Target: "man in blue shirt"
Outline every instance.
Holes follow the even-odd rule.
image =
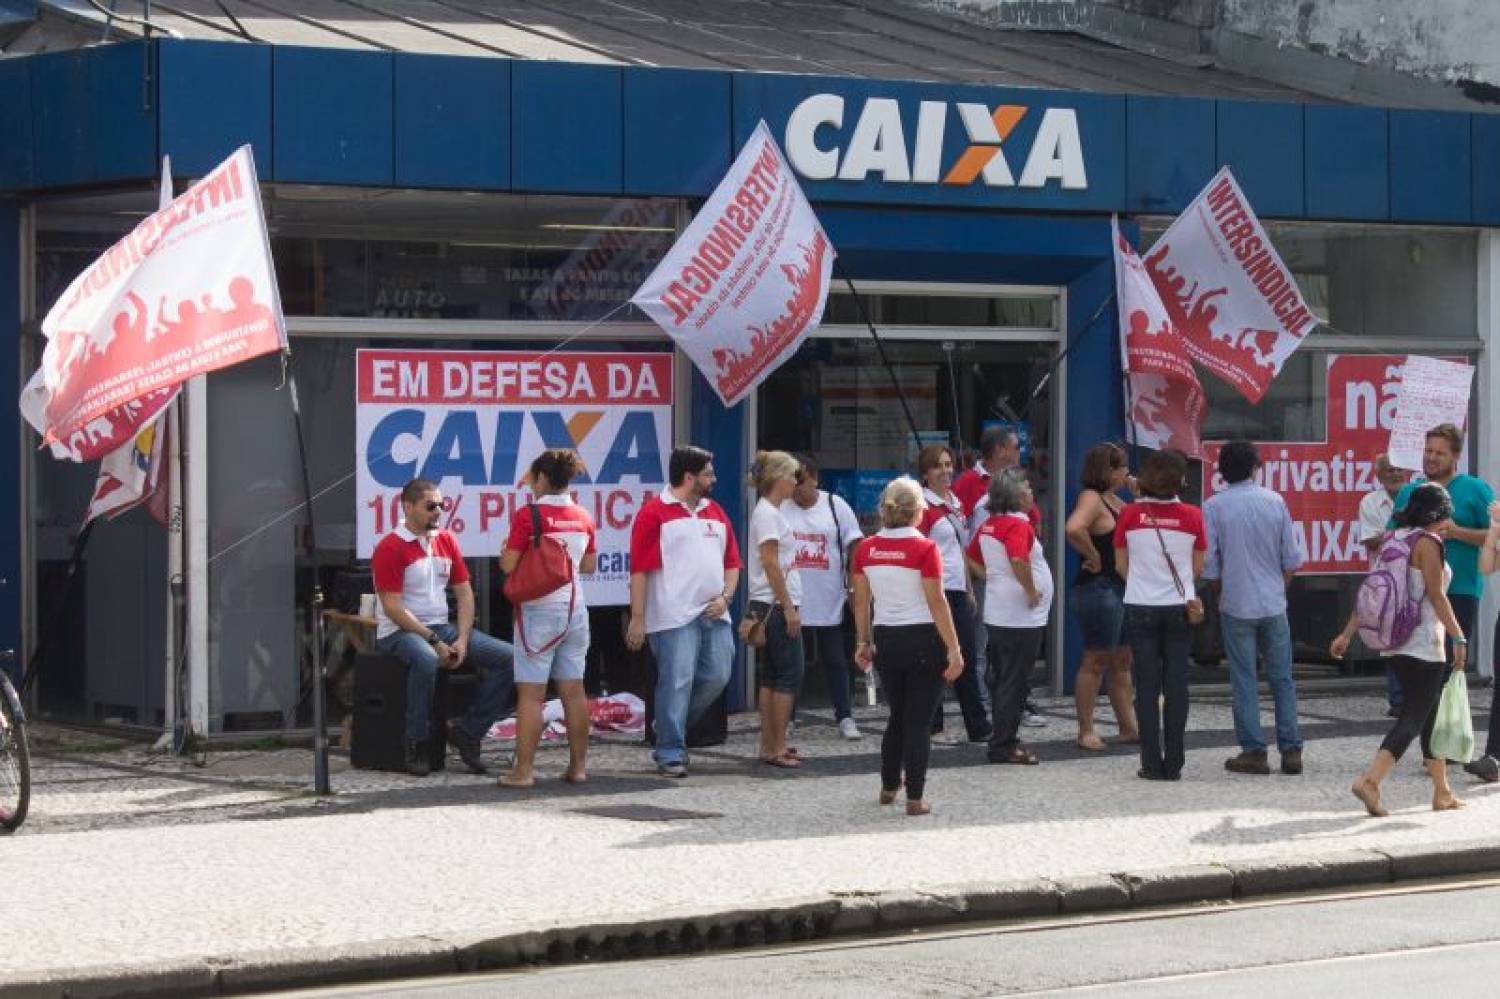
[[[1453,423],[1443,423],[1426,433],[1423,455],[1423,475],[1403,488],[1395,499],[1394,510],[1403,510],[1415,484],[1425,481],[1437,483],[1447,489],[1454,507],[1453,525],[1445,534],[1445,556],[1453,575],[1447,593],[1456,618],[1469,642],[1468,658],[1471,663],[1477,661],[1477,618],[1485,581],[1478,568],[1479,546],[1484,544],[1489,521],[1488,506],[1496,497],[1489,485],[1479,478],[1458,472],[1458,461],[1462,452],[1463,434]],[[1493,733],[1486,754],[1465,766],[1466,771],[1488,782],[1500,781],[1500,766],[1489,752],[1499,747]],[[1491,732],[1495,732],[1496,724],[1492,713]]]
[[[1302,774],[1302,741],[1298,724],[1296,692],[1292,674],[1292,643],[1287,613],[1286,589],[1303,560],[1295,528],[1283,498],[1254,482],[1251,476],[1262,463],[1255,445],[1245,439],[1226,442],[1218,457],[1218,473],[1227,486],[1202,505],[1209,540],[1203,574],[1218,595],[1223,641],[1230,665],[1235,731],[1242,753],[1225,761],[1227,771],[1268,776],[1267,748],[1260,721],[1256,661],[1263,656],[1275,708],[1276,734],[1283,774]]]

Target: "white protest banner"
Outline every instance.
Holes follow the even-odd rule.
[[[531,499],[521,482],[537,454],[548,448],[575,449],[587,470],[570,484],[572,494],[594,519],[598,530],[598,570],[583,579],[585,597],[591,606],[628,604],[629,534],[637,509],[665,487],[672,441],[673,357],[668,353],[449,351],[366,349],[357,351],[355,462],[357,557],[369,558],[378,540],[401,523],[400,490],[412,478],[432,479],[443,491],[445,503],[441,526],[455,533],[466,558],[497,557],[508,535],[511,516]]]
[[[143,502],[156,490],[166,486],[161,481],[165,437],[164,406],[125,444],[111,451],[102,459],[92,498],[84,519],[85,524],[99,516],[116,517]],[[172,200],[172,182],[169,157],[163,157],[158,204],[158,211],[167,208]],[[175,397],[176,388],[168,392],[168,400]]]
[[[697,365],[727,407],[739,402],[792,354],[822,319],[835,252],[763,120],[702,210],[631,300],[659,324]]]
[[[1138,254],[1120,232],[1117,218],[1111,221],[1123,369],[1126,373],[1127,414],[1136,444],[1155,449],[1174,448],[1196,457],[1201,451],[1200,429],[1206,406],[1204,394],[1184,345]]]
[[[251,149],[245,146],[110,248],[68,287],[41,325],[48,342],[39,371],[23,393],[22,412],[61,456],[81,461],[99,457],[123,443],[164,406],[176,386],[187,379],[283,348],[285,332]]]
[[[1410,354],[1402,367],[1399,395],[1387,450],[1391,464],[1400,468],[1420,471],[1427,432],[1440,424],[1451,423],[1463,430],[1466,426],[1474,367],[1469,364]]]
[[[1224,166],[1146,255],[1147,269],[1193,360],[1235,388],[1249,401],[1258,403],[1286,360],[1318,323],[1228,168]]]

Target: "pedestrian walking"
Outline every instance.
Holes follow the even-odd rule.
[[[1075,680],[1075,702],[1078,720],[1077,746],[1088,751],[1101,751],[1106,747],[1095,731],[1094,716],[1098,694],[1108,675],[1108,693],[1122,744],[1139,742],[1133,703],[1130,649],[1124,638],[1124,606],[1125,582],[1116,565],[1114,535],[1124,503],[1118,495],[1129,477],[1124,449],[1110,442],[1091,447],[1084,457],[1078,498],[1066,525],[1066,538],[1081,558],[1070,593],[1070,604],[1083,636],[1084,651]]]
[[[534,760],[543,729],[543,703],[549,679],[554,683],[562,705],[569,748],[569,764],[561,779],[577,785],[586,782],[586,760],[591,723],[584,683],[590,628],[587,606],[578,574],[592,574],[597,566],[596,527],[591,517],[569,494],[570,481],[585,469],[579,454],[571,449],[548,449],[532,461],[527,478],[534,501],[512,515],[509,536],[500,560],[500,570],[508,576],[516,571],[527,550],[547,543],[546,538],[562,545],[574,571],[571,581],[541,596],[514,606],[515,679],[517,694],[517,728],[514,764],[497,782],[510,789],[534,786]]]
[[[967,550],[971,571],[986,578],[986,595],[982,617],[987,627],[993,730],[987,749],[990,763],[1036,765],[1038,756],[1020,743],[1018,733],[1027,692],[1027,678],[1039,654],[1053,596],[1053,580],[1040,543],[1026,513],[1034,504],[1031,488],[1023,472],[1013,467],[991,477],[986,506],[991,515],[980,527]]]
[[[1455,570],[1445,561],[1443,534],[1450,530],[1454,507],[1448,493],[1436,483],[1423,483],[1408,491],[1395,515],[1396,529],[1391,543],[1410,545],[1406,596],[1420,599],[1420,615],[1408,638],[1398,646],[1381,651],[1380,655],[1389,658],[1405,692],[1401,711],[1371,763],[1350,788],[1372,817],[1389,814],[1381,799],[1381,784],[1414,739],[1419,736],[1425,766],[1433,784],[1433,810],[1460,809],[1464,803],[1453,794],[1447,779],[1447,761],[1432,755],[1430,742],[1443,689],[1451,670],[1445,650],[1445,636],[1452,642],[1452,670],[1463,670],[1467,654],[1467,640],[1449,595]],[[1353,615],[1343,631],[1330,644],[1331,655],[1342,659],[1359,623]]]
[[[378,596],[376,650],[399,660],[407,668],[406,727],[406,765],[409,773],[420,778],[429,775],[429,721],[438,669],[457,670],[467,661],[476,666],[478,685],[470,710],[463,719],[449,724],[443,735],[473,774],[487,771],[480,757],[481,742],[513,694],[513,647],[474,628],[475,602],[470,576],[455,536],[439,526],[444,500],[436,483],[423,479],[412,479],[401,490],[402,523],[378,543],[371,557],[372,578]],[[451,588],[457,607],[456,619],[450,622],[447,595]]]
[[[800,466],[799,477],[790,499],[781,504],[781,512],[791,529],[797,553],[793,565],[799,576],[802,589],[801,617],[805,652],[810,649],[821,664],[839,732],[845,739],[858,740],[862,735],[852,714],[848,634],[845,623],[853,548],[864,537],[855,514],[844,498],[819,489],[819,468],[811,455],[796,455]]]
[[[763,764],[790,769],[801,767],[800,754],[787,747],[787,729],[793,703],[801,687],[804,665],[800,609],[802,594],[800,574],[795,567],[796,543],[791,530],[779,507],[791,497],[798,473],[798,461],[785,451],[758,451],[750,467],[749,479],[758,496],[749,524],[749,613],[764,630],[764,653],[759,685],[760,740],[759,759]]]
[[[1126,628],[1132,650],[1136,687],[1136,712],[1141,741],[1139,778],[1178,781],[1185,759],[1184,737],[1188,714],[1188,676],[1189,624],[1202,621],[1203,610],[1194,587],[1194,579],[1201,574],[1207,542],[1201,510],[1180,500],[1187,469],[1186,457],[1178,450],[1151,451],[1144,459],[1138,479],[1140,499],[1121,510],[1114,540],[1117,567],[1126,581]]]
[[[716,481],[712,452],[693,446],[675,448],[669,457],[669,486],[640,507],[631,530],[630,616],[626,636],[627,647],[636,652],[649,642],[658,667],[654,701],[655,760],[659,775],[678,779],[687,776],[686,729],[709,709],[728,683],[736,650],[728,608],[738,585],[742,561],[729,519],[721,507],[708,497]]]
[[[1478,632],[1478,616],[1485,580],[1479,569],[1479,549],[1484,544],[1489,521],[1488,506],[1496,498],[1490,486],[1479,478],[1458,472],[1458,463],[1462,452],[1463,434],[1454,424],[1446,423],[1433,428],[1426,434],[1422,459],[1423,476],[1402,488],[1393,504],[1398,514],[1420,482],[1431,482],[1445,487],[1450,498],[1453,510],[1451,520],[1443,532],[1445,559],[1452,572],[1447,595],[1462,634],[1473,641]],[[1488,736],[1484,754],[1465,766],[1466,772],[1488,783],[1500,781],[1500,698],[1500,683],[1493,688]],[[1400,518],[1393,518],[1393,527]],[[1471,647],[1469,657],[1476,653]]]
[[[976,660],[975,648],[976,606],[964,560],[964,549],[967,543],[966,510],[951,488],[954,470],[953,454],[947,446],[934,443],[919,451],[917,468],[923,484],[924,511],[918,528],[937,544],[943,561],[943,588],[961,644],[965,664]],[[987,742],[993,730],[980,695],[980,682],[974,669],[968,668],[954,683],[969,742]],[[932,732],[937,735],[945,727],[940,698],[933,715]]]
[[[1217,594],[1223,643],[1230,666],[1234,727],[1241,752],[1225,762],[1226,771],[1268,776],[1267,747],[1260,720],[1256,662],[1263,661],[1273,702],[1281,773],[1294,776],[1303,773],[1303,742],[1300,733],[1295,685],[1292,673],[1292,642],[1285,595],[1294,574],[1303,562],[1295,526],[1282,496],[1252,480],[1262,461],[1256,446],[1246,439],[1229,440],[1220,450],[1216,468],[1226,486],[1206,501],[1202,510],[1209,541],[1202,574]]]
[[[1409,479],[1407,471],[1391,465],[1388,454],[1382,453],[1376,457],[1374,464],[1375,476],[1379,486],[1362,497],[1358,509],[1359,541],[1369,554],[1372,568],[1382,544],[1387,536],[1396,498]],[[1388,717],[1398,716],[1402,701],[1401,689],[1388,657],[1385,661]]]
[[[921,488],[910,479],[895,479],[884,490],[878,508],[883,529],[857,546],[853,563],[853,604],[857,641],[855,659],[861,670],[877,669],[891,709],[881,746],[881,787],[878,800],[883,805],[893,803],[905,780],[907,815],[915,816],[931,812],[924,794],[931,746],[930,721],[944,681],[954,682],[965,670],[962,646],[943,587],[944,567],[938,544],[917,530],[925,509]]]

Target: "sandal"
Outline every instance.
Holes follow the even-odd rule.
[[[908,800],[906,804],[906,814],[909,816],[919,816],[929,814],[931,810],[930,806],[924,801],[920,800]]]
[[[1029,750],[1018,746],[1010,751],[1008,755],[995,761],[1007,765],[1035,766],[1039,764],[1039,758]]]
[[[897,788],[889,789],[882,788],[879,794],[878,803],[883,806],[893,804],[900,789],[899,786]]]
[[[1089,752],[1103,752],[1106,748],[1105,743],[1100,739],[1098,735],[1091,732],[1085,735],[1081,735],[1077,738],[1076,743],[1079,748]]]
[[[798,769],[802,767],[802,762],[799,758],[786,754],[780,756],[770,757],[761,757],[760,762],[766,765],[786,769]]]

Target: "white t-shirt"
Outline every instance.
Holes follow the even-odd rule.
[[[793,533],[796,554],[794,563],[802,588],[801,612],[803,624],[816,627],[841,625],[847,595],[845,588],[845,562],[847,547],[863,538],[856,515],[843,499],[820,490],[813,506],[804,509],[791,498],[781,504],[780,511]]]
[[[794,567],[796,555],[796,543],[791,528],[777,506],[762,496],[757,502],[751,516],[749,528],[749,549],[746,556],[749,574],[749,600],[770,603],[775,602],[775,596],[760,558],[760,546],[767,541],[776,541],[778,545],[778,563],[785,578],[788,594],[793,604],[800,608],[802,597],[800,575]]]
[[[1426,595],[1425,579],[1413,560],[1408,569],[1408,593],[1412,595],[1422,594],[1420,605],[1420,619],[1405,643],[1399,647],[1381,651],[1380,656],[1407,656],[1430,662],[1439,663],[1446,661],[1446,629],[1437,618],[1432,602]],[[1443,569],[1443,584],[1445,593],[1452,579],[1453,571],[1444,561]],[[1411,535],[1414,530],[1407,528],[1395,531],[1395,537],[1403,539]]]
[[[1359,522],[1359,540],[1363,542],[1379,539],[1385,535],[1389,521],[1394,509],[1394,498],[1382,488],[1368,493],[1361,499],[1358,512]],[[1377,554],[1371,554],[1371,565],[1373,566]]]
[[[985,625],[1008,628],[1045,627],[1049,616],[1055,586],[1043,550],[1025,513],[1008,513],[990,517],[979,528],[967,552],[986,567],[986,579],[983,618]],[[1012,559],[1028,561],[1034,586],[1040,598],[1036,607],[1031,606],[1024,590],[1016,577]]]

